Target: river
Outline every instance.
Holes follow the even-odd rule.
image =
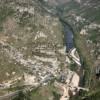
[[[64,42],[66,46],[66,52],[68,52],[74,48],[74,42],[73,38],[74,40],[73,32],[70,26],[65,22],[61,19],[60,20],[61,22],[63,27],[64,33]]]

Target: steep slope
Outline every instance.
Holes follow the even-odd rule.
[[[96,79],[95,74],[95,70],[97,65],[99,65],[100,57],[100,13],[99,15],[100,9],[100,1],[98,0],[92,1],[94,0],[47,0],[49,1],[43,0],[0,0],[0,86],[1,90],[0,91],[0,95],[3,95],[7,93],[16,90],[15,86],[23,88],[23,85],[28,86],[26,85],[33,86],[37,86],[42,83],[45,83],[42,85],[46,85],[48,81],[53,79],[57,76],[65,74],[65,78],[68,79],[68,74],[69,76],[74,72],[70,72],[66,67],[72,66],[66,61],[66,55],[64,47],[63,38],[64,38],[63,34],[62,25],[59,19],[62,18],[66,22],[73,28],[74,32],[74,40],[81,57],[83,58],[83,63],[84,75],[83,86],[87,87],[91,90],[85,94],[87,96],[80,96],[79,100],[84,99],[88,100],[89,98],[97,96],[96,100],[98,100],[99,86],[99,80]],[[40,99],[40,98],[44,100],[50,98],[51,100],[56,99],[52,96],[55,95],[57,99],[61,96],[55,93],[58,91],[53,87],[43,87],[38,89],[32,93],[32,99]],[[5,89],[10,87],[14,88],[10,91],[9,90],[5,91]],[[75,88],[70,87],[70,90],[75,90]]]
[[[60,15],[64,17],[62,18],[71,25],[74,31],[75,41],[76,46],[81,55],[84,60],[84,64],[83,66],[85,69],[85,86],[88,87],[86,86],[90,87],[91,90],[95,91],[99,91],[100,87],[99,86],[100,82],[97,78],[96,80],[96,73],[95,71],[98,65],[99,67],[100,63],[100,12],[100,1],[98,0],[82,0],[80,1],[82,2],[78,3],[73,0],[67,3],[62,6],[61,11],[63,11],[63,14]],[[95,93],[95,97],[93,93],[93,95],[93,96],[89,97],[92,98],[94,100],[92,97],[93,97],[95,98],[95,100],[98,100],[98,95],[96,99],[96,95]],[[86,99],[86,100],[90,99],[88,98]],[[91,95],[92,95],[92,93],[90,93]]]
[[[41,3],[36,0],[1,0],[0,3],[0,80],[1,88],[9,88],[9,86],[23,85],[36,85],[38,82],[42,81],[43,77],[47,77],[51,73],[55,73],[56,71],[59,67],[62,62],[61,56],[62,55],[64,59],[66,57],[58,52],[58,49],[63,49],[63,37],[62,33],[61,24],[58,18],[52,16],[43,9],[41,9]],[[37,81],[36,84],[34,82],[34,78]],[[1,91],[1,95],[6,92]],[[24,79],[24,84],[23,82]],[[2,85],[5,84],[4,86]]]

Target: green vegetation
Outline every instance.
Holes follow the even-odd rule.
[[[52,98],[52,100],[59,100],[60,98],[60,94],[57,93],[57,89],[51,84],[50,84],[47,86],[39,87],[34,89],[32,92],[27,92],[29,91],[25,92],[27,93],[19,92],[19,95],[15,98],[12,100],[25,100],[23,99],[28,100],[49,100],[49,98]]]
[[[83,94],[83,96],[86,95],[91,94],[91,97],[88,97],[93,99],[83,99],[86,100],[94,100],[94,98],[97,97],[95,100],[100,100],[98,98],[100,95],[100,93],[95,92],[97,91],[97,90],[100,86],[98,85],[97,87],[98,81],[97,79],[96,81],[94,70],[94,62],[95,60],[94,59],[90,54],[88,49],[85,48],[87,48],[86,43],[86,39],[84,37],[80,36],[78,32],[75,32],[74,35],[75,37],[74,38],[75,44],[78,50],[80,57],[82,57],[83,61],[83,66],[81,67],[83,67],[85,71],[84,75],[83,84],[84,86],[90,89],[90,91],[88,92],[82,92],[78,99],[74,99],[77,100],[83,100],[81,99],[80,99]],[[96,94],[93,94],[92,92],[95,91],[94,93]],[[94,38],[96,38],[95,36]]]
[[[52,85],[54,84],[50,84],[47,86],[40,87],[37,89],[33,90],[33,93],[32,91],[31,96],[32,100],[49,100],[49,98],[54,98],[54,100],[59,100],[60,96],[57,92],[57,89]]]
[[[0,24],[0,33],[3,29],[3,28]]]
[[[92,40],[93,43],[97,43],[99,40],[99,29],[94,29],[96,30],[91,30],[89,31],[90,35],[89,33],[89,39]]]
[[[85,69],[85,73],[84,76],[85,74],[84,79],[84,83],[85,87],[91,88],[91,84],[92,86],[91,81],[91,80],[93,77],[93,73],[92,73],[94,65],[93,67],[93,57],[92,59],[88,50],[86,50],[87,47],[86,46],[85,39],[79,35],[80,34],[75,33],[75,43],[78,50],[79,54],[83,59],[84,63],[83,68]]]
[[[4,30],[3,29],[2,23],[7,17],[12,15],[14,12],[14,10],[13,9],[6,6],[0,6],[0,31]]]
[[[1,23],[7,18],[5,17],[11,16],[14,12],[15,11],[11,8],[6,6],[1,7],[3,6],[0,6],[0,23]]]
[[[28,22],[32,22],[30,20],[31,16],[28,12],[24,12],[19,19],[20,20],[19,24],[22,26],[24,26],[31,23]]]
[[[22,93],[24,92],[19,92],[18,96],[13,99],[14,100],[31,100],[30,97],[30,92],[27,92],[27,94]]]
[[[0,53],[0,81],[7,80],[5,79],[10,79],[15,76],[11,74],[13,73],[11,72],[16,72],[16,76],[17,74],[19,76],[21,73],[21,69],[18,67],[22,65],[18,64],[16,64],[15,61],[11,62],[13,61],[9,62],[8,60],[9,58],[3,51],[2,53],[2,49],[0,49],[1,50]],[[7,72],[9,75],[8,77],[6,74]],[[3,76],[3,77],[2,78],[2,76]]]
[[[97,91],[93,91],[81,99],[86,100],[94,100],[95,97],[95,100],[100,100],[100,90],[95,90]]]
[[[72,62],[70,65],[70,70],[73,71],[77,71],[78,67],[76,63]]]

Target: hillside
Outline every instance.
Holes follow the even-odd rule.
[[[83,66],[85,70],[85,86],[89,86],[91,90],[91,91],[98,91],[99,90],[100,88],[99,86],[100,82],[97,78],[96,80],[96,70],[98,65],[100,68],[100,12],[100,1],[98,0],[92,1],[94,0],[80,0],[80,3],[74,2],[76,1],[71,1],[67,3],[62,6],[63,12],[63,17],[66,21],[67,22],[71,25],[74,31],[75,39],[75,43],[78,50],[80,54],[83,57],[85,65]],[[96,94],[89,93],[92,95],[90,97],[85,100],[91,100],[91,98],[97,100],[98,100],[98,96],[97,96],[97,98],[96,99]],[[97,92],[97,93],[97,94],[98,95],[100,94]]]
[[[1,100],[2,96],[7,98],[7,100],[13,99],[16,100],[58,100],[63,100],[63,98],[67,100],[99,100],[100,95],[99,90],[100,92],[100,77],[96,77],[96,68],[100,66],[100,7],[100,1],[98,0],[39,0],[0,0],[0,100]],[[69,40],[74,38],[74,43],[69,52],[66,52],[66,48],[68,48],[65,41],[71,41]],[[67,33],[68,32],[72,34],[70,38],[70,39],[63,34]],[[63,22],[66,23],[66,27],[63,27]],[[77,58],[73,60],[74,56]],[[75,56],[73,53],[75,50]],[[7,96],[10,94],[10,97]],[[18,96],[17,94],[18,91]]]
[[[52,67],[56,66],[54,70],[56,70],[59,65],[60,65],[60,61],[56,60],[60,57],[59,54],[58,54],[54,52],[58,50],[58,48],[61,49],[63,48],[63,39],[61,25],[57,17],[52,16],[48,13],[41,9],[41,5],[37,0],[31,1],[33,0],[16,0],[18,1],[12,0],[1,0],[0,7],[0,85],[5,84],[4,87],[7,83],[7,88],[9,88],[10,84],[12,87],[17,85],[20,86],[23,84],[28,85],[35,84],[33,79],[36,77],[32,76],[33,74],[39,77],[35,80],[37,80],[37,82],[41,80],[41,73],[45,76],[48,72],[44,72],[46,67],[47,67],[47,71],[49,70],[48,64]],[[0,95],[5,94],[5,89],[4,92],[1,89],[0,94]],[[23,75],[24,77],[24,84],[23,81]],[[38,74],[40,71],[40,75]],[[33,67],[35,66],[36,68]],[[26,79],[28,78],[29,80]]]

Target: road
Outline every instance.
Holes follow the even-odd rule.
[[[69,100],[69,95],[68,91],[69,93],[69,88],[67,88],[64,86],[62,86],[63,92],[64,90],[63,96],[59,99],[62,100]]]

